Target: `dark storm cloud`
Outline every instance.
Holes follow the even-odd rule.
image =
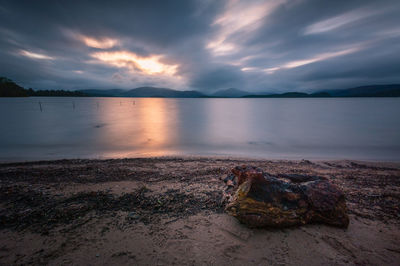
[[[249,50],[255,50],[257,56],[246,61],[246,67],[253,67],[265,69],[279,67],[291,62],[313,59],[331,53],[338,53],[352,48],[354,52],[325,59],[293,68],[282,68],[261,81],[260,87],[275,88],[279,90],[283,81],[289,86],[300,89],[313,89],[342,87],[375,83],[384,83],[399,82],[400,78],[397,58],[400,51],[400,46],[396,45],[400,36],[400,19],[397,15],[400,11],[400,5],[398,1],[299,1],[295,3],[289,1],[279,6],[270,16],[266,17],[262,26],[247,40],[242,44]]]
[[[179,1],[27,1],[12,0],[0,2],[0,76],[7,76],[27,87],[76,89],[81,88],[130,88],[147,85],[187,89],[198,89],[206,92],[232,87],[253,91],[311,90],[341,88],[376,83],[391,83],[400,82],[400,48],[398,44],[400,39],[400,2],[396,0],[390,1],[322,1],[318,0],[224,1],[183,0]]]

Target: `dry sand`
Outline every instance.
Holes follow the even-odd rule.
[[[5,265],[23,264],[80,265],[251,265],[400,265],[400,164],[345,161],[276,161],[216,158],[185,158],[124,159],[112,160],[69,160],[26,163],[0,164],[0,264]],[[350,227],[346,230],[317,224],[281,230],[265,229],[250,229],[238,223],[236,219],[224,213],[224,203],[221,198],[224,185],[220,178],[225,176],[232,167],[244,164],[255,165],[272,174],[289,173],[324,176],[340,187],[346,195],[350,216]]]

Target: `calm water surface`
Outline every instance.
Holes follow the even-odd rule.
[[[268,99],[174,99],[152,98],[66,98],[34,97],[32,98],[0,98],[0,161],[18,161],[69,158],[103,158],[178,155],[225,155],[243,157],[298,159],[351,159],[400,161],[400,98]],[[43,106],[40,112],[39,100]]]

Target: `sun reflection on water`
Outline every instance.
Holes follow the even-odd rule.
[[[174,101],[167,99],[159,98],[123,99],[113,98],[115,99],[108,99],[100,103],[100,112],[99,114],[102,126],[101,131],[100,142],[114,148],[113,150],[104,154],[104,157],[117,157],[134,156],[138,154],[149,156],[159,156],[166,155],[165,151],[167,146],[171,145],[176,139],[178,134],[174,126],[177,118],[177,109]]]

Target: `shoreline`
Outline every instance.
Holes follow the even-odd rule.
[[[303,264],[314,265],[355,264],[396,265],[400,259],[400,163],[355,161],[351,160],[274,160],[213,156],[170,156],[164,157],[113,159],[81,159],[31,162],[0,163],[0,260],[0,264],[75,264],[79,265],[96,264],[102,265],[111,264],[196,264],[216,265]],[[279,230],[275,229],[249,229],[224,212],[224,203],[221,199],[224,185],[220,179],[228,174],[231,168],[243,164],[255,165],[272,174],[287,173],[324,176],[341,189],[346,195],[351,225],[347,230],[316,224]]]
[[[130,160],[139,160],[143,159],[150,160],[169,160],[174,159],[197,160],[220,160],[243,161],[247,161],[251,162],[256,161],[289,162],[298,162],[302,161],[319,162],[352,162],[381,165],[392,165],[395,167],[400,167],[400,160],[393,159],[389,160],[376,159],[348,158],[318,158],[320,159],[299,156],[291,158],[270,157],[260,156],[248,157],[250,156],[230,155],[157,155],[153,156],[146,154],[141,155],[114,157],[110,156],[98,157],[63,157],[52,159],[38,159],[16,160],[0,160],[0,165],[36,164],[47,163],[69,162],[78,161],[92,162],[111,161],[121,160],[125,161]]]

